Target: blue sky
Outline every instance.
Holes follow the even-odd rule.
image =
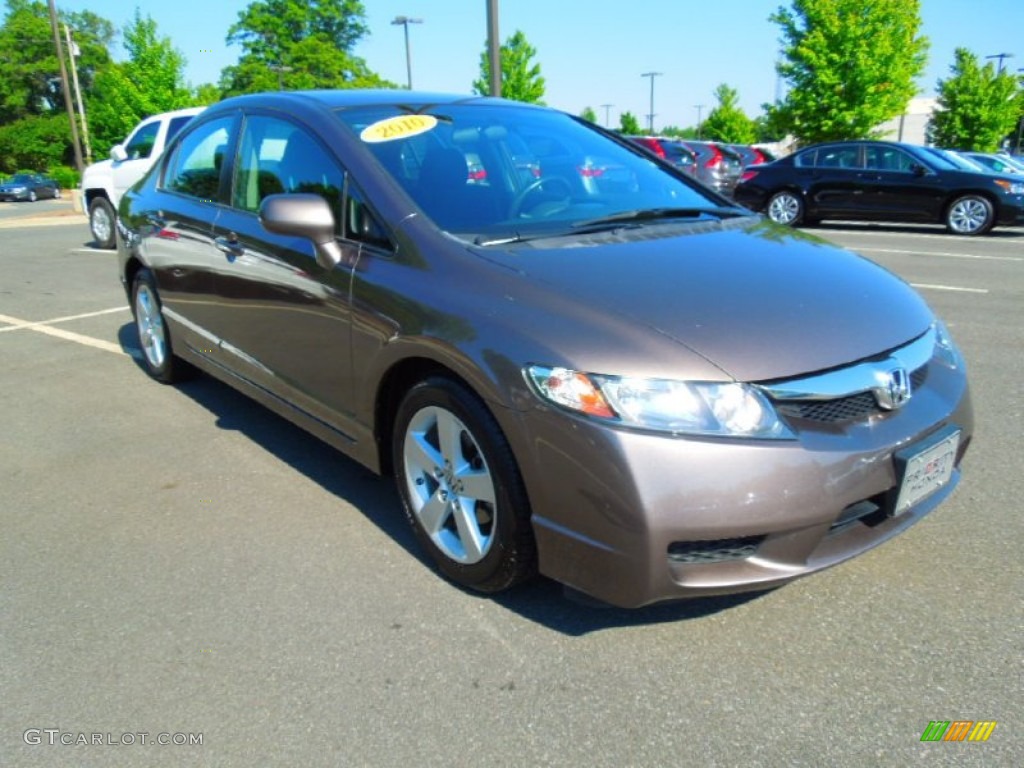
[[[647,0],[634,4],[617,0],[500,0],[500,37],[504,39],[520,28],[534,47],[547,84],[546,104],[577,114],[586,106],[594,108],[603,124],[606,104],[613,125],[622,111],[631,111],[646,127],[651,85],[642,72],[661,72],[654,85],[654,125],[695,125],[700,103],[704,117],[714,103],[713,90],[723,81],[739,91],[741,107],[752,117],[760,112],[760,105],[775,98],[779,30],[766,19],[783,0]],[[486,0],[364,0],[370,34],[355,50],[375,72],[401,85],[406,79],[403,27],[390,24],[399,14],[424,20],[409,27],[414,88],[465,94],[479,73],[479,59],[486,36]],[[111,20],[119,28],[129,21],[136,4],[187,58],[186,78],[193,84],[217,81],[221,68],[236,61],[241,49],[224,45],[225,32],[248,2],[234,0],[56,0],[59,9],[92,11]],[[923,33],[931,39],[928,67],[920,85],[923,97],[933,95],[936,79],[947,76],[955,48],[962,45],[981,57],[1004,52],[1015,54],[1004,65],[1015,70],[1024,66],[1024,0],[922,0]]]

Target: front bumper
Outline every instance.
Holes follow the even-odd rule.
[[[712,440],[668,437],[613,428],[542,406],[524,414],[523,434],[532,436],[522,468],[531,499],[541,573],[581,591],[618,606],[635,607],[664,600],[769,589],[851,558],[879,544],[915,523],[947,498],[960,479],[959,463],[973,435],[972,407],[963,370],[931,372],[927,387],[920,389],[903,409],[840,427],[791,424],[799,437],[794,441]],[[951,482],[898,517],[888,515],[899,480],[894,454],[953,424],[960,432],[960,446]]]
[[[0,192],[0,201],[8,202],[21,201],[27,201],[29,198],[29,192],[27,191],[14,193],[12,192]]]

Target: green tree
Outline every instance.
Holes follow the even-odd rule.
[[[589,106],[586,106],[582,111],[579,116],[592,123],[596,124],[598,119],[595,111]]]
[[[185,59],[168,38],[159,36],[156,23],[150,16],[143,17],[136,8],[134,19],[123,29],[123,44],[129,59],[101,70],[95,78],[95,94],[89,105],[90,125],[93,136],[94,153],[98,156],[106,154],[112,145],[122,140],[141,119],[153,114],[185,107],[193,104],[193,95],[184,82],[183,74]]]
[[[708,139],[727,143],[750,144],[756,141],[757,134],[754,122],[738,106],[738,91],[723,83],[714,91],[718,104],[711,111],[702,125],[702,135]]]
[[[661,135],[673,138],[684,139],[698,139],[698,130],[694,127],[681,128],[673,125],[669,125],[662,128]]]
[[[773,120],[804,142],[871,137],[878,125],[902,113],[917,90],[915,81],[925,66],[928,40],[920,34],[920,0],[792,0],[792,8],[780,8],[768,18],[782,28],[783,59],[777,66],[778,73],[789,82],[790,89],[784,101],[771,107]]]
[[[503,98],[529,103],[542,104],[545,91],[545,80],[541,75],[540,65],[532,62],[537,53],[536,49],[530,45],[522,31],[518,30],[500,46],[501,78],[501,94]],[[486,43],[480,61],[480,78],[471,83],[473,92],[482,95],[490,95],[490,63]]]
[[[65,112],[55,112],[43,116],[35,115],[19,119],[0,126],[0,173],[11,173],[22,170],[44,171],[54,166],[71,162],[71,142],[69,121]]]
[[[54,47],[47,5],[37,0],[6,0],[7,11],[0,29],[0,127],[0,165],[7,170],[30,168],[40,171],[73,160],[68,119],[66,115],[59,66]],[[113,36],[113,24],[89,12],[60,14],[62,38],[64,25],[69,27],[78,55],[75,59],[81,88],[87,103],[93,93],[95,73],[112,64],[107,48]]]
[[[939,146],[987,152],[996,151],[1003,139],[1016,125],[1022,102],[1018,90],[1017,78],[1009,72],[998,73],[992,63],[980,64],[977,56],[963,47],[955,50],[955,62],[951,67],[951,77],[937,81],[938,104],[929,121],[927,132],[928,141]]]
[[[620,118],[619,132],[625,135],[638,135],[643,133],[638,120],[631,112],[627,111],[621,113]]]
[[[230,27],[226,40],[228,45],[239,44],[243,51],[238,63],[222,70],[220,88],[224,96],[262,91],[325,88],[348,88],[397,87],[370,70],[364,60],[352,54],[353,48],[368,32],[363,4],[356,0],[256,0],[239,13],[238,20]]]

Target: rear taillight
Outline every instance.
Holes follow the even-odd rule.
[[[648,139],[641,139],[640,143],[652,151],[660,157],[665,158],[667,157],[666,152],[659,141]]]
[[[750,181],[755,178],[758,174],[758,172],[753,170],[745,170],[741,176],[741,181],[744,182]]]

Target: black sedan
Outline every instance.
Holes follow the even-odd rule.
[[[942,223],[954,234],[981,235],[996,225],[1010,226],[1024,224],[1024,184],[1019,177],[966,170],[939,153],[909,144],[873,141],[846,141],[812,146],[774,162],[746,170],[734,193],[736,201],[752,209],[766,213],[771,220],[788,225],[813,224],[825,219]]]
[[[37,174],[16,174],[0,186],[0,201],[26,201],[33,202],[41,198],[59,198],[61,193],[59,185],[56,181]]]

